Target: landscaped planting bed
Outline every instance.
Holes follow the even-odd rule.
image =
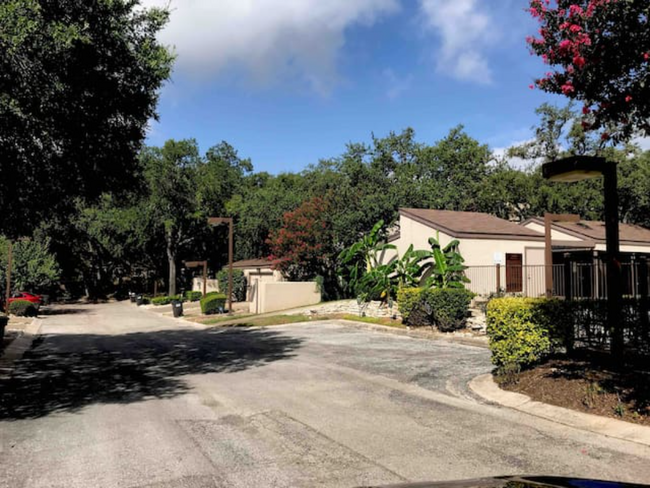
[[[642,424],[650,426],[650,371],[643,371],[631,366],[623,368],[619,371],[608,366],[606,360],[585,357],[576,359],[554,358],[542,364],[519,373],[512,382],[501,382],[500,386],[504,389],[528,395],[534,400],[583,412]],[[496,377],[497,383],[502,378]]]

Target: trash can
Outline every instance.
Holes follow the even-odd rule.
[[[181,300],[173,300],[172,303],[173,316],[176,318],[183,316],[183,304]]]
[[[136,305],[139,306],[143,305],[144,301],[144,300],[142,295],[137,295],[136,300]]]
[[[133,292],[129,292],[129,296],[131,303],[135,303],[136,301],[136,294]]]

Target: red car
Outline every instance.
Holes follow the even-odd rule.
[[[15,292],[8,300],[8,304],[9,304],[15,301],[22,300],[28,301],[32,303],[38,307],[42,304],[42,296],[26,292]]]

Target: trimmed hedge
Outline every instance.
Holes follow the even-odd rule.
[[[37,316],[37,310],[36,306],[32,303],[26,300],[17,300],[10,303],[8,312],[13,315],[27,317],[33,317]]]
[[[240,302],[246,300],[246,288],[247,286],[246,279],[242,270],[237,269],[233,269],[233,287],[232,292],[234,301]],[[229,273],[228,269],[223,269],[216,274],[216,278],[218,281],[220,293],[227,294],[228,290],[228,279]]]
[[[156,306],[168,305],[169,304],[174,300],[182,300],[182,296],[180,295],[176,295],[172,296],[164,296],[156,297],[151,299],[151,303]]]
[[[499,368],[527,368],[539,363],[553,353],[563,349],[570,350],[573,346],[573,324],[574,318],[573,303],[555,299],[535,298],[499,298],[489,301],[487,308],[487,331],[493,364]]]
[[[467,289],[445,288],[434,288],[430,289],[416,288],[406,288],[398,291],[398,306],[405,324],[411,326],[436,326],[441,332],[448,332],[463,328],[469,311],[469,306],[474,294]]]
[[[208,294],[200,300],[201,312],[206,315],[218,313],[219,312],[225,310],[225,305],[227,298],[225,294],[217,293],[218,292],[213,292]]]
[[[185,294],[185,298],[187,301],[194,302],[198,301],[202,298],[202,294],[203,295],[201,291],[186,291]]]

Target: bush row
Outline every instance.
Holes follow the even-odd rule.
[[[225,304],[227,299],[226,295],[218,292],[210,292],[200,299],[201,312],[207,315],[222,312],[225,310]]]
[[[441,331],[445,332],[457,330],[463,328],[469,311],[469,306],[474,294],[466,289],[444,288],[405,288],[398,291],[398,307],[403,319],[403,323],[410,326],[435,326]]]
[[[172,301],[177,300],[182,300],[182,295],[175,295],[171,296],[161,296],[152,298],[151,301],[152,304],[158,306],[167,305],[171,303]]]
[[[38,312],[37,307],[32,303],[26,300],[15,300],[9,304],[8,310],[9,314],[26,317],[35,317]]]

